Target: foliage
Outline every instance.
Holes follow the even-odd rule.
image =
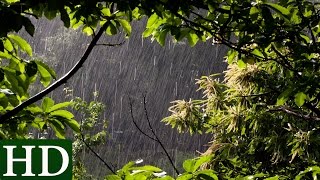
[[[107,120],[100,120],[99,118],[105,107],[102,103],[95,100],[88,103],[77,96],[76,98],[72,99],[72,108],[77,111],[81,113],[81,124],[80,122],[81,129],[81,133],[74,133],[73,148],[72,147],[73,153],[73,179],[96,179],[89,173],[88,173],[84,162],[85,158],[84,153],[88,152],[87,146],[93,147],[104,144],[106,140],[107,135],[106,131],[107,125]],[[91,133],[94,129],[96,133]]]
[[[200,41],[210,41],[214,44],[223,44],[230,48],[226,58],[229,65],[222,81],[213,75],[200,78],[197,82],[204,93],[204,98],[200,100],[177,100],[170,109],[172,115],[162,120],[181,131],[188,130],[192,133],[211,133],[213,137],[212,145],[206,153],[215,155],[206,168],[214,169],[220,179],[241,178],[248,179],[257,178],[282,179],[317,178],[319,162],[319,150],[320,90],[319,85],[320,51],[319,47],[320,19],[319,3],[305,0],[254,1],[244,0],[186,0],[182,1],[154,0],[128,1],[118,0],[108,1],[90,0],[53,1],[17,0],[1,0],[0,5],[0,19],[2,19],[0,27],[0,56],[1,60],[0,73],[0,108],[1,138],[24,138],[29,125],[41,123],[35,126],[41,131],[45,124],[52,127],[59,138],[63,138],[64,127],[68,126],[77,132],[79,125],[68,111],[60,109],[49,110],[56,106],[51,99],[45,98],[41,106],[34,104],[27,107],[23,105],[30,99],[28,90],[31,84],[37,81],[37,76],[44,87],[49,87],[50,81],[56,77],[55,72],[44,63],[32,58],[32,47],[23,39],[12,32],[17,32],[23,27],[32,36],[35,28],[30,20],[30,16],[37,17],[45,16],[48,20],[59,16],[66,27],[81,28],[84,33],[94,36],[93,47],[96,42],[101,29],[108,35],[115,35],[122,30],[128,38],[131,33],[130,21],[148,18],[143,37],[150,37],[161,45],[165,44],[168,35],[172,36],[174,41],[187,40],[192,47]],[[7,119],[2,117],[18,107],[23,107],[23,110],[12,114]],[[152,176],[156,170],[143,171],[142,176]],[[132,175],[131,164],[129,169],[124,169],[125,175]],[[99,33],[94,32],[100,27]],[[83,57],[82,62],[89,56]]]
[[[137,179],[154,179],[173,180],[174,178],[166,174],[167,173],[158,168],[153,166],[147,165],[143,166],[139,166],[137,165],[143,162],[143,160],[138,160],[135,162],[130,162],[117,171],[116,175],[109,175],[105,177],[106,180]],[[184,169],[185,171],[184,173],[179,175],[176,179],[179,180],[200,179],[217,180],[218,178],[213,170],[204,170],[200,168],[203,163],[207,163],[211,160],[211,156],[203,156],[199,158],[186,160],[183,164]]]

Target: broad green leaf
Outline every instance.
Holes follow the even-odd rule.
[[[56,104],[49,109],[49,112],[56,111],[56,110],[70,106],[72,103],[73,102],[62,102],[64,103],[60,103]]]
[[[46,87],[50,84],[51,78],[51,76],[49,72],[42,66],[38,64],[37,63],[38,67],[37,65],[40,75],[40,82],[44,85],[42,86]]]
[[[54,105],[54,101],[50,98],[49,97],[45,97],[42,102],[41,107],[44,112],[49,112],[49,109]]]
[[[272,9],[277,11],[283,14],[284,15],[289,15],[290,13],[290,11],[286,8],[280,5],[273,3],[264,3],[267,5],[272,8]]]
[[[66,110],[55,110],[57,111],[50,112],[50,116],[59,116],[67,119],[71,119],[74,118],[74,115],[70,112]]]
[[[238,67],[241,69],[243,69],[247,67],[246,63],[242,60],[241,59],[237,61]]]
[[[210,161],[212,157],[213,156],[202,156],[198,159],[196,159],[196,161],[193,167],[193,172],[197,171],[198,168],[203,164]]]
[[[14,49],[12,44],[10,40],[8,39],[7,38],[4,42],[4,44],[3,44],[5,49],[10,52],[14,50],[12,49]]]
[[[84,26],[82,30],[87,36],[91,36],[94,32],[92,28],[91,27],[86,25],[87,26]]]
[[[30,105],[32,106],[29,106],[25,109],[31,112],[33,114],[42,113],[43,111],[40,107],[35,105]]]
[[[20,0],[5,0],[6,2],[10,4],[18,2],[20,2]]]
[[[152,28],[148,28],[142,33],[142,37],[146,38],[147,37],[148,37],[153,33],[154,29]]]
[[[46,64],[41,61],[37,60],[34,62],[36,62],[38,66],[42,66],[44,68],[48,71],[53,79],[56,79],[56,75],[55,71]]]
[[[188,159],[184,161],[183,164],[183,168],[184,168],[186,172],[193,172],[194,167],[195,163],[195,160],[191,159]]]
[[[46,123],[44,120],[38,117],[37,117],[32,121],[31,126],[32,126],[38,129],[42,130],[44,126]]]
[[[291,94],[291,92],[294,90],[291,88],[286,89],[284,92],[281,93],[277,99],[276,105],[284,105],[285,103],[288,99]]]
[[[188,180],[191,179],[189,180],[193,179],[193,175],[191,174],[187,174],[185,173],[183,174],[179,176],[178,176],[176,180]]]
[[[307,99],[307,95],[302,92],[300,92],[296,94],[295,97],[295,104],[300,107],[304,104],[306,99]]]
[[[112,23],[109,23],[109,25],[106,30],[106,33],[111,36],[112,35],[113,35],[117,34],[117,30],[116,26]]]
[[[260,50],[256,49],[254,49],[251,53],[261,58],[264,58],[264,56]]]
[[[78,122],[76,120],[72,119],[64,119],[64,123],[68,125],[71,129],[77,133],[80,133],[80,126]]]
[[[100,11],[102,12],[104,16],[110,17],[111,15],[110,9],[105,7],[106,8],[104,8]]]
[[[191,31],[192,32],[188,32],[190,33],[186,35],[188,36],[186,36],[188,40],[189,44],[191,47],[195,46],[199,39],[197,35],[193,32]]]
[[[10,34],[7,36],[12,40],[24,51],[30,56],[32,56],[32,49],[29,43],[25,40],[19,36],[18,35]]]
[[[258,8],[257,8],[253,6],[253,7],[250,8],[250,15],[253,15],[259,13],[259,12]]]
[[[49,123],[52,128],[54,131],[56,136],[60,139],[65,139],[65,134],[64,127],[62,123],[56,120],[51,119],[50,121],[49,119]]]
[[[129,169],[132,170],[142,170],[154,172],[159,172],[163,171],[159,168],[153,166],[147,165],[139,167],[133,167]]]
[[[147,22],[146,28],[151,28],[153,24],[156,24],[154,23],[158,20],[158,16],[155,12],[154,14],[152,14],[149,18]]]
[[[132,29],[130,24],[127,20],[123,19],[118,19],[118,23],[119,21],[121,25],[129,37],[131,35],[131,31]]]
[[[160,32],[159,32],[158,36],[156,38],[157,42],[162,46],[166,45],[165,44],[167,33],[169,31],[165,30]]]

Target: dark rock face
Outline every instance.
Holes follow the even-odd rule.
[[[106,104],[105,116],[109,121],[109,130],[110,136],[106,144],[95,149],[109,162],[119,168],[126,162],[140,158],[144,159],[146,163],[156,164],[171,173],[172,169],[158,144],[144,137],[134,126],[131,119],[128,98],[131,97],[134,101],[134,114],[136,120],[147,133],[148,129],[143,109],[142,95],[146,93],[149,117],[160,138],[179,165],[181,160],[194,155],[196,150],[201,151],[206,150],[205,144],[210,140],[210,136],[178,134],[175,130],[159,121],[169,114],[168,109],[171,101],[178,99],[201,98],[202,94],[196,91],[195,79],[201,76],[221,72],[227,67],[222,58],[226,52],[226,47],[213,46],[209,43],[200,43],[193,48],[182,42],[175,44],[168,38],[165,47],[160,47],[156,42],[152,43],[150,39],[141,39],[141,33],[144,27],[144,22],[134,22],[133,33],[129,40],[122,38],[122,34],[113,37],[104,36],[99,43],[118,43],[126,40],[125,44],[119,47],[97,46],[92,53],[82,69],[65,86],[73,89],[73,95],[81,97],[89,101],[93,99],[93,92],[98,90],[99,94],[98,100]],[[31,39],[25,36],[33,46],[36,55],[54,66],[60,78],[67,71],[80,59],[92,37],[85,37],[81,32],[65,29],[60,21],[49,22],[42,20],[35,22],[37,28],[35,38]],[[90,154],[87,164],[94,174],[101,175],[105,173],[102,163]],[[56,101],[63,101],[64,94],[61,87],[52,94]]]

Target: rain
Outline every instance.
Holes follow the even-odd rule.
[[[129,96],[133,101],[133,110],[135,119],[144,131],[148,133],[148,127],[143,107],[143,94],[147,98],[147,108],[152,125],[160,139],[163,143],[174,160],[176,165],[180,168],[183,159],[195,157],[198,153],[206,150],[206,145],[212,137],[205,135],[198,135],[180,134],[175,130],[160,121],[169,114],[170,102],[179,99],[202,98],[201,92],[195,91],[199,88],[195,85],[195,79],[205,75],[222,72],[226,69],[226,64],[223,59],[227,49],[221,46],[214,45],[210,42],[197,44],[194,48],[189,47],[185,41],[174,43],[168,36],[164,48],[149,39],[142,39],[141,34],[145,26],[145,22],[133,22],[133,32],[130,39],[125,39],[122,32],[115,36],[109,36],[105,35],[100,39],[99,43],[118,43],[125,41],[124,45],[115,47],[101,46],[96,46],[84,65],[77,74],[73,77],[62,87],[55,90],[51,95],[57,102],[64,101],[65,94],[62,89],[67,87],[73,90],[73,96],[78,96],[89,102],[94,100],[94,91],[99,91],[96,100],[105,103],[106,107],[103,117],[109,121],[108,130],[109,135],[105,144],[93,149],[117,169],[122,167],[127,162],[143,158],[143,163],[155,165],[163,169],[169,174],[173,174],[174,170],[170,167],[169,162],[159,145],[141,134],[134,126],[130,115]],[[62,23],[58,20],[48,22],[43,19],[35,21],[36,31],[33,39],[25,33],[21,34],[32,44],[35,55],[50,65],[56,70],[58,78],[64,75],[81,57],[91,39],[80,32],[64,28]],[[86,166],[89,172],[97,176],[103,176],[108,172],[101,162],[91,154],[86,154]]]

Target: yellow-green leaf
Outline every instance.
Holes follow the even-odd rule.
[[[12,40],[24,51],[30,56],[32,56],[32,49],[29,43],[25,40],[19,36],[18,35],[10,34],[7,36]]]

